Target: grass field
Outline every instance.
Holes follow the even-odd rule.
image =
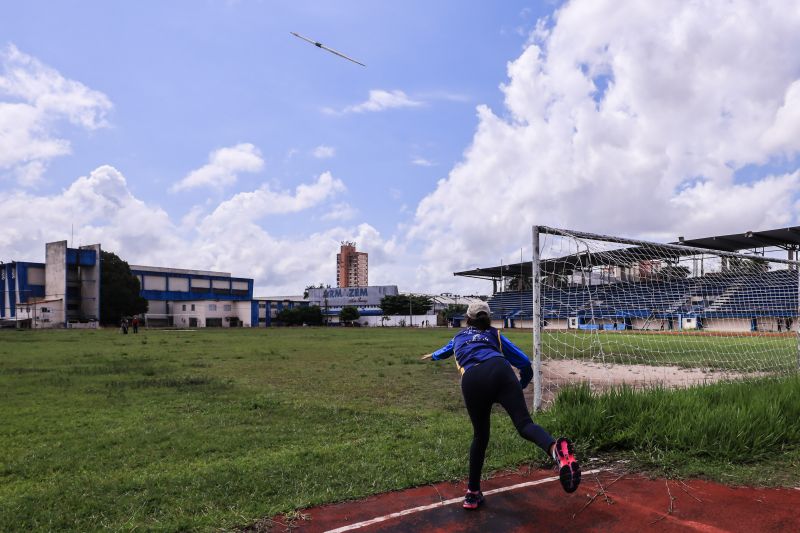
[[[114,331],[1,331],[0,343],[0,531],[128,529],[177,530],[232,529],[280,512],[441,480],[464,478],[471,430],[461,402],[457,373],[452,362],[419,362],[419,356],[444,344],[453,330],[300,328],[257,330],[150,331],[125,337]],[[796,377],[717,385],[682,391],[655,390],[637,394],[625,389],[594,397],[583,387],[563,393],[552,409],[536,420],[553,433],[574,437],[583,456],[627,457],[640,467],[665,470],[674,475],[697,474],[737,481],[790,484],[800,483],[800,380]],[[528,462],[542,463],[545,456],[517,436],[505,416],[497,413],[485,472]],[[528,349],[530,333],[509,332],[510,339]]]
[[[745,335],[710,335],[698,333],[675,334],[671,333],[613,332],[591,333],[581,332],[545,331],[542,337],[544,357],[568,359],[599,359],[609,362],[630,364],[673,365],[685,367],[697,367],[748,372],[788,372],[796,369],[798,362],[798,341],[795,335],[780,336],[776,335],[761,336]]]

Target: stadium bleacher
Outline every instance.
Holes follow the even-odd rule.
[[[702,318],[730,318],[795,317],[798,309],[798,273],[793,270],[777,270],[764,273],[730,276],[716,275],[667,281],[622,282],[598,285],[576,285],[558,288],[543,287],[541,291],[541,315],[543,319],[566,319],[572,317],[583,317],[587,319],[604,319],[634,317],[648,317],[663,319],[691,316]],[[530,291],[507,291],[495,293],[488,301],[494,317],[506,319],[532,319],[532,296]]]

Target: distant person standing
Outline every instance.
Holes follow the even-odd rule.
[[[121,321],[121,330],[123,334],[128,334],[128,321],[127,319],[123,317]]]
[[[138,333],[139,321],[138,315],[133,317],[131,324],[132,324],[133,333],[136,334]]]
[[[466,314],[468,327],[456,334],[447,345],[432,353],[424,355],[422,359],[441,360],[454,355],[461,374],[461,387],[465,404],[473,427],[473,437],[469,454],[469,482],[463,505],[464,509],[476,509],[484,500],[480,487],[481,474],[490,434],[490,418],[492,407],[495,403],[500,403],[511,418],[519,434],[524,438],[536,444],[556,462],[560,469],[560,482],[566,492],[574,492],[580,483],[581,471],[575,456],[571,442],[565,438],[554,439],[549,433],[532,421],[522,391],[530,382],[533,376],[533,370],[529,359],[522,351],[490,325],[490,308],[485,302],[479,301],[469,305]],[[519,380],[512,369],[512,365],[520,370]]]

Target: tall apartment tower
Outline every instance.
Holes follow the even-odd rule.
[[[356,242],[352,242],[342,241],[341,246],[340,253],[337,254],[337,287],[364,287],[368,286],[368,254],[363,252],[356,252]]]

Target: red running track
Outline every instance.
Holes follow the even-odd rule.
[[[302,511],[303,519],[292,521],[291,528],[299,532],[352,531],[359,533],[376,532],[489,532],[570,531],[625,532],[664,531],[741,532],[754,533],[763,531],[790,532],[800,531],[800,489],[769,489],[726,486],[700,480],[679,481],[647,478],[637,474],[624,474],[614,471],[585,472],[580,488],[573,494],[564,493],[553,471],[535,471],[528,475],[522,472],[500,475],[483,482],[486,503],[475,511],[465,511],[460,504],[465,488],[463,483],[443,483],[374,496],[365,500],[340,503]],[[286,523],[281,516],[269,521],[274,531],[280,531]]]

